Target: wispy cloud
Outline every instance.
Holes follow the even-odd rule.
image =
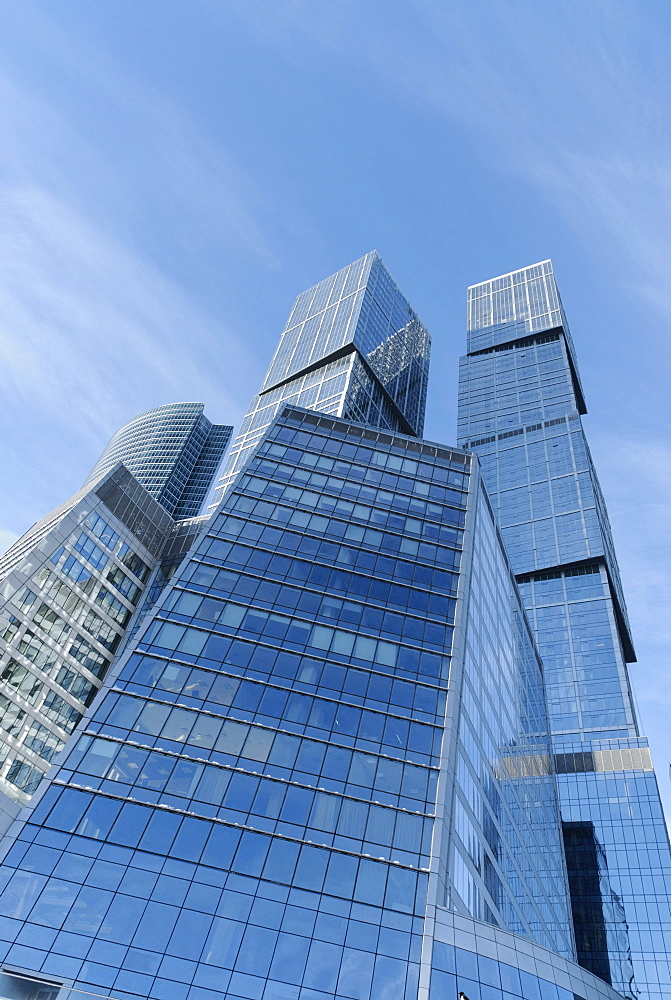
[[[116,227],[125,240],[151,248],[161,212],[170,205],[169,224],[184,223],[189,231],[186,238],[197,232],[204,241],[206,234],[231,253],[253,255],[262,266],[276,267],[278,260],[261,222],[265,204],[264,196],[226,150],[205,131],[199,129],[176,99],[171,99],[145,78],[141,79],[114,60],[106,49],[87,41],[85,34],[68,32],[49,8],[28,3],[13,11],[14,28],[21,40],[31,39],[23,62],[43,58],[61,84],[61,91],[52,95],[10,50],[0,82],[0,126],[6,140],[3,147],[7,167],[12,177],[36,180],[108,229]],[[129,187],[135,200],[129,205]],[[144,221],[144,232],[136,225]]]
[[[224,149],[192,123],[179,105],[114,62],[107,53],[62,29],[49,10],[28,3],[8,13],[5,47],[13,29],[16,43],[0,76],[0,378],[4,406],[0,461],[13,490],[4,492],[0,521],[8,532],[21,530],[76,488],[109,435],[126,419],[152,405],[189,398],[205,401],[209,417],[224,422],[239,422],[259,364],[247,346],[237,313],[221,303],[241,258],[250,258],[260,270],[274,270],[279,262],[266,231],[264,198]],[[54,94],[31,66],[43,60],[60,79],[61,89]]]
[[[14,489],[3,494],[5,528],[21,529],[78,486],[108,433],[139,409],[176,398],[202,398],[214,419],[237,420],[258,376],[258,359],[248,350],[236,286],[244,261],[257,277],[283,268],[281,232],[319,246],[321,220],[300,204],[278,205],[277,190],[294,191],[287,180],[259,184],[224,141],[220,120],[189,115],[177,96],[161,90],[152,78],[115,61],[119,51],[67,26],[52,5],[28,1],[5,6],[0,83],[0,378],[5,405],[0,462]],[[292,69],[299,59],[309,63],[304,82],[325,54],[334,73],[362,75],[381,106],[418,110],[428,128],[443,136],[445,155],[479,157],[480,176],[494,188],[504,175],[543,199],[602,285],[594,300],[617,288],[617,304],[646,327],[636,351],[654,360],[654,378],[645,392],[649,368],[609,361],[610,331],[598,323],[578,340],[581,357],[588,341],[612,377],[590,419],[590,432],[613,521],[641,664],[634,668],[644,716],[651,718],[662,757],[671,757],[663,718],[653,703],[671,648],[668,624],[658,609],[671,590],[671,560],[659,558],[661,534],[668,529],[668,483],[658,471],[669,458],[663,438],[667,428],[654,426],[668,402],[660,375],[670,363],[671,257],[671,132],[664,95],[671,91],[666,12],[600,0],[539,4],[533,0],[496,5],[480,0],[465,5],[428,0],[316,3],[311,0],[234,0],[228,5],[202,0],[192,8],[213,33],[230,30],[235,12]],[[626,435],[609,432],[632,393],[632,380],[645,404],[626,418],[639,421]],[[333,204],[351,205],[343,190],[333,192]],[[431,239],[457,242],[460,234],[444,233]],[[548,231],[546,255],[553,255],[554,233]],[[290,141],[300,146],[303,137],[297,126]],[[522,217],[527,208],[522,197],[515,210]]]
[[[11,523],[15,528],[28,492],[32,504],[44,497],[50,481],[64,484],[74,475],[85,473],[105,439],[120,424],[142,408],[188,397],[208,401],[211,415],[219,419],[238,419],[244,402],[234,394],[229,374],[232,367],[243,373],[252,363],[238,336],[196,306],[187,293],[147,261],[103,234],[42,188],[0,185],[0,386],[5,404],[4,421],[9,430],[0,443],[3,467],[12,483],[16,506]],[[32,456],[31,482],[25,468],[26,452]],[[80,485],[75,478],[68,489]]]
[[[424,30],[415,43],[424,49],[427,31],[433,39],[433,58],[423,61],[422,72],[414,72],[412,50],[401,65],[401,85],[407,94],[432,105],[447,120],[457,122],[480,138],[482,150],[499,159],[499,165],[532,183],[564,217],[588,252],[608,261],[612,273],[624,278],[631,291],[644,296],[667,314],[671,311],[671,239],[671,141],[660,96],[669,91],[671,76],[661,41],[639,11],[599,0],[591,4],[542,5],[526,2],[495,10],[477,1],[467,12],[451,6],[414,3]],[[377,55],[376,68],[392,79],[389,60]],[[641,60],[642,44],[648,58]]]
[[[237,9],[272,45],[295,45],[295,35],[341,60],[343,69],[362,65],[404,107],[416,107],[459,155],[467,136],[470,153],[491,168],[481,176],[493,186],[501,176],[518,178],[537,199],[540,194],[600,286],[592,291],[590,329],[581,332],[577,348],[593,365],[586,381],[601,391],[588,427],[611,514],[639,658],[632,670],[644,723],[652,739],[664,793],[666,764],[671,758],[668,670],[671,642],[668,609],[671,605],[671,494],[667,379],[671,364],[668,323],[671,312],[671,137],[667,96],[671,90],[671,69],[668,60],[669,13],[663,8],[644,8],[602,0],[544,4],[526,0],[500,6],[478,0],[465,5],[412,0],[381,5],[330,4],[329,24],[320,23],[320,8],[307,0],[268,0],[260,6],[241,3]],[[610,329],[614,311],[625,309],[632,328]],[[549,230],[544,255],[553,255],[554,234]],[[515,208],[523,217],[524,199]]]
[[[223,410],[238,410],[240,405],[223,390],[222,368],[249,363],[246,353],[235,334],[220,327],[148,261],[137,257],[127,246],[117,244],[43,189],[0,185],[0,264],[4,276],[0,292],[0,328],[2,332],[0,386],[22,406],[37,405],[53,420],[58,420],[65,400],[82,413],[81,435],[104,433],[112,420],[147,389],[180,394],[187,388],[210,398],[218,396]],[[198,351],[194,350],[194,337],[198,337]]]
[[[655,15],[604,0],[541,5],[529,0],[498,6],[476,0],[466,6],[414,0],[385,5],[387,16],[381,17],[382,4],[372,4],[367,10],[345,2],[324,7],[305,0],[270,0],[258,5],[240,1],[236,8],[272,45],[287,47],[299,32],[310,46],[320,47],[341,58],[344,72],[350,64],[365,65],[399,102],[433,112],[435,125],[458,142],[455,126],[474,140],[474,149],[498,171],[516,174],[545,194],[590,252],[607,257],[614,272],[626,273],[629,285],[666,310],[671,309],[669,237],[671,226],[671,141],[663,97],[671,88],[664,32],[655,29]]]
[[[671,647],[671,617],[661,611],[671,607],[671,448],[668,441],[654,440],[648,442],[611,435],[599,441],[599,467],[610,482],[609,505],[615,541],[622,572],[627,584],[627,596],[640,663],[632,669],[637,679],[637,690],[645,712],[668,711],[671,707],[671,689],[668,684],[668,663],[663,653]],[[622,454],[626,458],[627,475],[621,475]]]

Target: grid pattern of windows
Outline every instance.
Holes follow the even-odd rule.
[[[2,614],[18,623],[0,638],[0,791],[25,804],[41,781],[56,753],[62,748],[101,685],[150,572],[149,556],[134,538],[94,495],[82,498],[43,539],[38,553],[34,553],[20,570],[25,580],[25,569],[32,574],[27,585],[16,587],[8,576],[9,599],[4,602]]]
[[[253,398],[224,466],[221,478],[213,496],[212,508],[217,506],[225,491],[254,453],[256,448],[273,421],[286,405],[305,407],[327,414],[340,415],[355,358],[354,354],[350,353],[344,357],[325,364],[294,379]]]
[[[559,333],[551,337],[543,336],[531,338],[519,348],[507,344],[492,353],[468,355],[460,360],[460,419],[458,433],[460,439],[473,439],[510,428],[527,427],[565,414],[574,404],[573,387],[565,342]]]
[[[509,945],[503,944],[502,957],[497,957],[497,949],[491,940],[478,940],[473,945],[473,935],[469,936],[464,932],[462,936],[469,947],[461,947],[437,941],[433,944],[430,978],[429,1000],[442,1000],[455,997],[477,998],[484,1000],[580,1000],[586,999],[612,1000],[619,995],[588,974],[580,974],[578,970],[567,973],[555,960],[552,965],[542,959],[550,958],[547,953],[541,958],[525,952],[519,956]]]
[[[574,966],[559,967],[556,959],[545,951],[529,949],[519,953],[509,947],[504,954],[506,962],[473,949],[471,934],[470,949],[438,941],[432,946],[432,961],[426,978],[429,983],[428,1000],[440,1000],[460,996],[476,997],[480,1000],[556,1000],[618,1000],[619,996],[598,980]],[[4,971],[0,976],[0,988],[6,1000],[84,1000],[92,995],[90,991],[63,987],[52,979]],[[389,974],[404,960],[395,954],[387,956],[383,952],[399,946],[399,937],[390,931],[380,935],[379,944]],[[342,982],[343,989],[349,992],[338,994],[360,1000],[366,994],[357,975],[353,974]],[[280,912],[269,903],[263,906],[256,902],[250,911],[249,919],[269,919]],[[294,1000],[300,995],[280,980],[278,990],[267,991],[267,996],[276,1000]],[[374,997],[390,1000],[390,994],[383,992],[390,983],[394,986],[393,975],[376,977],[382,991],[373,993]],[[301,992],[311,1000],[329,995],[309,988]],[[491,941],[480,939],[476,946],[495,954]],[[182,984],[172,983],[171,995],[183,994]],[[97,990],[95,995],[102,1000],[114,1000],[108,993]],[[322,934],[325,923],[317,918],[314,931]],[[282,956],[288,961],[295,957],[295,951],[285,951]],[[201,988],[196,994],[201,998],[209,998],[209,991]],[[323,949],[320,957],[329,958],[329,950]],[[268,936],[258,936],[262,944],[268,943]],[[545,961],[549,957],[553,959],[552,966]],[[348,948],[347,959],[352,960],[351,952]],[[240,985],[249,989],[249,981]],[[138,972],[146,971],[147,962]]]
[[[469,456],[303,411],[287,410],[275,425],[157,606],[154,617],[103,699],[88,716],[2,868],[7,883],[0,900],[1,959],[122,1000],[133,997],[377,1000],[417,997],[428,875],[437,864],[444,872],[448,847],[433,837],[439,786],[457,762],[444,737],[452,645],[465,525],[479,493],[469,493]],[[485,789],[498,842],[484,822],[487,856],[505,881],[515,872],[508,910],[498,895],[487,920],[503,924],[514,908],[524,934],[566,951],[566,889],[539,872],[559,848],[554,780],[549,771],[539,666],[520,615],[510,608],[514,589],[488,507],[473,523],[486,534],[480,558],[490,566],[491,582],[472,603],[467,629],[473,649],[502,636],[508,660],[498,673],[492,657],[477,660],[484,684],[500,687],[498,723],[489,731],[498,748],[462,741],[478,788]],[[466,698],[471,719],[478,728],[477,707]]]
[[[580,419],[574,408],[573,394],[560,405],[541,406],[539,414],[561,411],[563,415],[528,424],[528,414],[514,409],[503,418],[496,397],[489,398],[486,404],[487,422],[495,427],[501,419],[518,425],[514,430],[472,439],[469,414],[474,403],[468,387],[471,383],[472,368],[462,362],[460,400],[462,444],[476,449],[480,459],[489,495],[495,508],[509,555],[518,574],[598,557],[605,561],[621,633],[621,640],[628,655],[634,656],[623,592],[607,512]]]
[[[268,427],[286,405],[302,407],[387,429],[420,435],[423,428],[430,349],[430,336],[389,274],[379,256],[373,251],[297,297],[259,395],[254,397],[226,463],[214,497],[214,507],[253,453]]]
[[[570,888],[576,948],[581,964],[607,982],[629,983],[630,992],[633,986],[633,974],[624,908],[620,899],[611,887],[605,853],[596,836],[593,823],[585,820],[577,822],[563,822],[563,831]],[[611,973],[611,964],[618,953],[624,957],[615,973]]]
[[[433,953],[430,999],[457,996],[462,994],[480,996],[484,984],[486,1000],[501,1000],[509,995],[540,999],[548,996],[555,1000],[574,1000],[573,993],[562,989],[558,995],[555,985],[542,981],[509,965],[502,965],[492,959],[436,942]]]
[[[452,682],[460,685],[461,702],[456,747],[457,762],[452,809],[446,812],[450,849],[445,902],[452,908],[509,929],[570,958],[573,953],[559,826],[558,803],[552,765],[543,682],[539,660],[504,556],[489,503],[482,489],[478,498],[468,601],[468,616],[462,678]],[[524,822],[531,815],[534,823]]]
[[[653,772],[647,774],[645,799],[638,799],[641,785],[631,779],[640,742],[626,664],[634,654],[607,513],[580,419],[584,408],[573,348],[549,261],[469,289],[469,354],[460,362],[460,442],[476,450],[544,665],[553,742],[563,761],[590,760],[591,767],[560,778],[562,818],[567,822],[589,824],[595,840],[594,860],[602,849],[612,889],[624,906],[637,988],[656,1000],[666,995],[671,977],[671,956],[659,937],[671,926],[671,857]],[[601,939],[603,953],[590,958],[602,969],[608,968],[614,986],[630,996],[629,950],[625,930]],[[646,899],[631,879],[636,852],[649,853],[656,877],[649,876]],[[589,773],[613,750],[623,750],[620,777]],[[627,789],[624,812],[608,790],[618,781]],[[602,897],[601,925],[608,923],[612,904],[610,888]],[[589,931],[594,942],[600,935],[596,916]],[[603,882],[596,859],[591,884]],[[570,867],[584,869],[584,858],[570,858]],[[654,814],[654,821],[647,825],[638,818]]]
[[[627,971],[630,955],[634,968],[634,985],[647,996],[659,1000],[668,995],[669,968],[668,937],[671,920],[671,905],[666,887],[671,884],[671,863],[666,826],[654,772],[633,769],[626,771],[558,776],[564,821],[571,823],[590,823],[607,861],[610,886],[624,906],[627,934],[619,949],[619,967]],[[630,741],[613,741],[608,746],[627,746]],[[613,985],[617,986],[616,976],[612,975]]]
[[[198,515],[207,495],[232,433],[232,427],[212,424],[203,414],[203,403],[177,403],[154,408],[132,419],[114,434],[87,479],[84,486],[90,486],[120,461],[157,501],[175,518],[186,518]]]
[[[344,268],[299,295],[294,305],[263,383],[261,393],[265,392],[326,358],[354,340],[362,302],[376,254],[371,253]]]
[[[566,343],[579,411],[585,412],[583,395],[574,347],[554,275],[551,261],[548,260],[469,287],[468,294],[467,350],[470,355],[482,351],[490,351],[498,345],[510,343],[540,332],[559,329]]]
[[[262,394],[348,347],[355,347],[409,426],[403,428],[419,435],[423,426],[429,346],[428,335],[377,254],[372,252],[303,293],[297,298],[263,384]],[[384,426],[371,419],[373,425]]]
[[[492,327],[506,327],[511,324],[526,324],[527,332],[550,329],[562,325],[563,318],[559,296],[554,279],[550,260],[468,287],[468,330],[471,335],[468,346],[470,353],[489,345],[479,338]]]
[[[627,673],[613,614],[607,575],[604,565],[594,564],[576,569],[559,570],[520,579],[519,586],[544,664],[549,714],[557,748],[565,740],[574,741],[577,733],[603,734],[601,738],[622,737],[635,733],[635,722],[628,687]]]

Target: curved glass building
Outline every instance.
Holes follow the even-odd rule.
[[[83,485],[88,486],[121,462],[169,514],[176,520],[198,516],[232,433],[232,426],[212,424],[203,414],[203,403],[181,402],[156,407],[131,419],[114,434]]]

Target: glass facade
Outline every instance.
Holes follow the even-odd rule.
[[[120,461],[175,520],[199,516],[233,431],[231,426],[212,424],[203,414],[203,404],[187,402],[163,405],[150,410],[132,419],[114,434],[83,485],[90,486]]]
[[[288,409],[278,418],[163,595],[150,621],[85,719],[4,859],[0,900],[0,951],[6,974],[31,974],[121,1000],[132,997],[382,1000],[418,996],[422,964],[433,937],[426,919],[451,908],[571,960],[574,948],[540,665],[486,495],[466,453],[301,410]]]
[[[83,490],[61,509],[60,516],[49,516],[6,554],[0,578],[0,791],[11,800],[25,805],[101,686],[132,617],[173,521],[123,467],[118,467],[89,490]]]
[[[376,252],[371,252],[299,295],[289,317],[259,394],[253,398],[225,465],[214,499],[216,504],[250,456],[268,427],[286,405],[299,406],[394,431],[422,435],[430,353],[430,337]]]
[[[431,947],[426,949],[422,961],[422,1000],[456,1000],[466,998],[470,1000],[580,1000],[587,997],[596,1000],[621,1000],[621,996],[597,976],[554,952],[531,944],[524,939],[448,910],[439,910],[433,925]]]
[[[253,400],[220,485],[221,503],[211,517],[167,522],[124,653],[118,638],[115,662],[49,774],[0,845],[0,995],[7,1000],[82,1000],[89,995],[120,1000],[443,1000],[618,1000],[598,961],[616,939],[626,952],[626,929],[604,826],[560,814],[559,784],[584,775],[608,781],[614,766],[650,767],[645,746],[602,744],[588,753],[552,747],[542,662],[478,463],[467,451],[421,440],[429,349],[428,335],[374,252],[299,296],[259,395]],[[115,521],[94,522],[82,506],[83,538],[72,532],[49,572],[59,576],[69,557],[86,558],[98,573],[119,570]],[[125,510],[122,494],[102,482],[95,487],[115,517]],[[52,557],[53,517],[39,534],[43,561]],[[37,603],[15,587],[26,623]],[[601,935],[592,965],[585,960],[596,924]],[[608,587],[614,571],[600,549]],[[616,630],[627,623],[623,613],[608,620]],[[152,536],[147,518],[140,532],[146,546]],[[536,563],[525,570],[534,585]]]
[[[632,990],[630,954],[637,988],[647,997],[662,998],[671,990],[671,965],[668,942],[671,931],[671,854],[648,748],[638,728],[626,665],[635,657],[607,515],[581,421],[585,408],[574,348],[549,260],[469,288],[468,352],[460,367],[459,441],[479,454],[483,474],[543,661],[564,822],[584,833],[567,838],[569,868],[577,884],[601,886],[601,909],[573,900],[582,913],[582,940],[590,939],[591,960],[623,993]],[[593,847],[589,852],[584,843],[589,829]]]
[[[203,524],[196,516],[208,494],[233,428],[210,423],[202,414],[203,404],[187,403],[158,407],[132,420],[113,436],[81,491],[33,527],[0,558],[0,832],[15,813],[11,803],[26,804],[101,685],[112,661],[128,635],[132,637]]]
[[[574,954],[548,724],[541,667],[484,489],[479,485],[473,528],[474,533],[468,576],[461,582],[468,611],[461,655],[453,659],[451,683],[458,694],[458,721],[446,731],[454,746],[444,757],[449,772],[455,766],[453,800],[443,812],[443,836],[448,842],[446,892],[435,897],[438,903],[498,926],[502,926],[569,958]]]
[[[563,826],[577,953],[580,964],[606,981],[615,979],[630,982],[633,975],[625,914],[621,900],[611,887],[605,853],[596,836],[593,822],[565,822]],[[620,959],[621,967],[614,978],[611,973],[611,963],[615,955],[624,956]]]

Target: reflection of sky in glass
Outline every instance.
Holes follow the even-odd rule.
[[[118,462],[122,462],[134,476],[163,507],[176,519],[198,516],[200,512],[234,428],[224,425],[213,425],[203,414],[203,404],[186,402],[160,406],[139,415],[128,422],[113,435],[88,477],[84,485],[91,485]]]
[[[220,501],[223,492],[253,453],[265,430],[286,404],[303,407],[388,429],[420,435],[423,429],[430,353],[430,337],[376,253],[371,252],[299,295],[295,303],[260,391],[252,400],[226,462],[212,505]]]
[[[3,961],[94,986],[95,992],[197,998],[320,995],[333,998],[416,997],[429,872],[434,870],[442,887],[436,904],[444,911],[447,866],[453,876],[450,903],[567,954],[566,890],[561,880],[555,786],[548,773],[548,747],[539,667],[514,597],[510,574],[483,492],[469,492],[469,458],[462,453],[302,410],[280,417],[171,584],[137,648],[123,662],[115,683],[93,709],[5,863],[6,888],[0,899]],[[464,544],[467,573],[473,567],[463,663],[450,669]],[[435,813],[455,782],[461,817],[448,837],[433,838]],[[473,890],[456,899],[465,874],[470,873]]]
[[[500,924],[569,957],[573,955],[566,886],[564,880],[555,779],[552,773],[544,690],[538,657],[502,550],[491,509],[482,490],[477,505],[477,527],[473,547],[459,723],[454,801],[450,817],[450,882],[446,897],[447,905],[480,919]]]
[[[544,664],[550,722],[560,775],[562,818],[573,823],[593,824],[595,842],[603,852],[612,890],[623,903],[630,937],[608,890],[600,920],[609,930],[587,929],[593,941],[601,932],[613,982],[625,993],[631,990],[630,944],[637,986],[653,996],[671,973],[657,913],[668,912],[671,881],[671,860],[654,774],[642,771],[650,767],[647,746],[639,733],[626,664],[634,655],[607,512],[581,422],[584,409],[574,351],[552,273],[550,261],[469,288],[469,354],[460,361],[459,442],[475,449]],[[663,875],[646,878],[639,871],[653,868]]]

